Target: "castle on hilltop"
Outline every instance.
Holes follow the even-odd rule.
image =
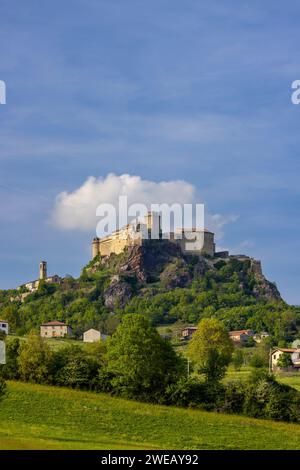
[[[123,252],[126,247],[137,246],[143,246],[150,240],[168,240],[172,243],[178,244],[184,254],[199,255],[208,255],[213,257],[215,253],[214,233],[206,229],[201,230],[193,228],[191,229],[179,229],[174,232],[166,234],[162,232],[161,221],[161,215],[153,212],[149,212],[141,221],[136,219],[124,227],[113,232],[109,235],[102,238],[95,237],[92,242],[92,258],[94,259],[96,256],[107,257],[113,254],[119,254]]]

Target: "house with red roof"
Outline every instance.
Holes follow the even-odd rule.
[[[248,340],[254,336],[254,331],[249,329],[246,329],[242,330],[230,331],[229,334],[230,337],[234,343],[243,344],[247,343]]]

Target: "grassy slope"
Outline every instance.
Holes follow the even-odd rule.
[[[68,389],[10,382],[8,396],[0,406],[0,449],[210,449],[300,449],[300,426],[252,419],[241,417],[143,404],[110,397],[108,395],[74,391]]]

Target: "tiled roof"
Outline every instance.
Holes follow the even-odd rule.
[[[285,352],[288,353],[292,353],[298,351],[298,349],[296,348],[276,348],[272,353],[272,354],[276,352],[277,351]]]
[[[235,335],[244,334],[249,334],[247,333],[252,332],[252,330],[238,330],[234,331],[230,331],[229,334],[233,336]]]
[[[44,323],[40,326],[67,326],[66,323],[61,322],[57,321],[50,321],[52,322]]]

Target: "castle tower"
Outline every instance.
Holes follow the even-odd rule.
[[[161,217],[159,213],[149,211],[146,215],[145,217],[145,221],[148,231],[149,238],[161,238],[161,234],[162,230],[161,225]]]
[[[39,276],[40,280],[43,280],[47,278],[47,262],[45,261],[41,261],[39,267]]]
[[[92,246],[92,258],[94,259],[100,252],[100,239],[96,237],[93,239]]]

